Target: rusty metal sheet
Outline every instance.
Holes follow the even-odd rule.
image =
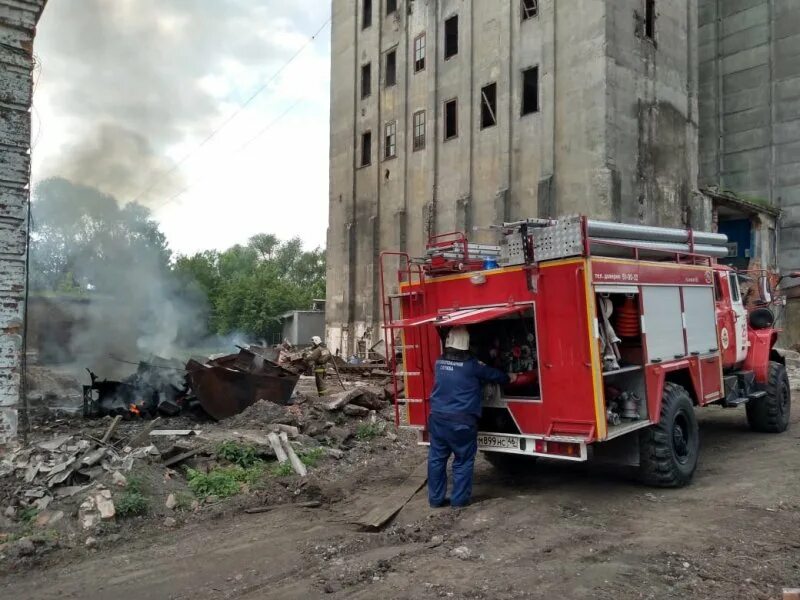
[[[246,372],[225,367],[212,365],[193,370],[187,374],[193,390],[201,406],[208,415],[217,420],[221,420],[238,414],[254,403],[262,399],[287,405],[300,377],[278,366],[267,364],[260,373]]]

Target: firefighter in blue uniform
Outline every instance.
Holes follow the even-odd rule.
[[[479,361],[469,351],[469,333],[465,327],[455,327],[448,333],[444,354],[436,361],[434,386],[430,399],[431,409],[428,424],[430,446],[428,461],[428,493],[430,506],[436,508],[449,504],[455,508],[466,506],[469,502],[472,490],[473,469],[477,448],[478,421],[481,415],[482,395],[482,384],[489,383],[508,384],[516,375],[508,375]],[[452,468],[453,486],[450,502],[446,499],[447,483],[446,467],[451,453],[454,457]]]

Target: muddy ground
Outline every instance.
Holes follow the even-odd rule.
[[[800,419],[795,415],[790,431],[782,435],[753,434],[746,427],[742,410],[701,409],[702,458],[693,485],[679,490],[654,490],[638,486],[624,469],[542,462],[528,476],[504,477],[481,459],[476,470],[475,504],[460,511],[429,509],[423,493],[417,494],[391,525],[381,532],[366,532],[349,523],[386,497],[424,457],[424,449],[410,448],[400,455],[369,454],[345,477],[320,489],[320,508],[279,507],[264,514],[244,514],[234,506],[171,531],[148,524],[131,541],[82,552],[56,552],[41,566],[0,578],[0,597],[12,599],[83,598],[202,600],[214,598],[558,598],[628,599],[703,598],[781,598],[781,588],[800,586]]]

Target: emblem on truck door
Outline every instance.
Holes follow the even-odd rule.
[[[727,328],[723,327],[720,333],[720,336],[723,349],[727,350],[729,346],[730,341],[729,334]]]

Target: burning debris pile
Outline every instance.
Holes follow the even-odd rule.
[[[191,358],[184,366],[162,359],[139,363],[136,373],[121,381],[101,380],[90,370],[91,384],[83,388],[83,415],[88,418],[96,418],[108,415],[126,418],[154,418],[158,416],[175,416],[182,413],[203,413],[218,421],[239,413],[259,400],[264,399],[288,405],[300,375],[293,368],[281,366],[269,360],[259,347],[243,348],[237,353],[202,361]]]

